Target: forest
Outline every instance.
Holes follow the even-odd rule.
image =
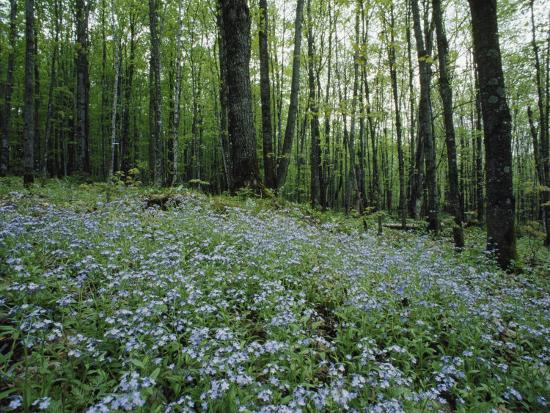
[[[0,411],[101,412],[546,412],[550,399],[550,3],[539,0],[0,0]]]

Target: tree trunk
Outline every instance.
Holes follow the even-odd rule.
[[[221,11],[218,6],[217,14],[218,38],[218,56],[220,68],[219,79],[220,120],[220,145],[223,163],[223,167],[227,188],[231,188],[231,169],[229,156],[230,150],[228,135],[228,100],[226,79],[227,75],[225,51],[225,45],[222,33],[223,21],[222,23]]]
[[[542,165],[542,180],[541,184],[546,187],[550,186],[550,160],[547,118],[545,111],[543,82],[542,75],[542,69],[539,56],[539,50],[536,37],[536,29],[534,11],[534,0],[530,0],[531,21],[532,35],[532,44],[534,59],[534,63],[536,74],[536,82],[538,99],[540,140],[540,161]],[[545,246],[550,246],[550,191],[545,188],[542,192],[542,207],[544,226],[546,231]]]
[[[178,148],[180,121],[180,110],[181,88],[183,72],[182,62],[183,58],[182,52],[183,10],[182,0],[180,0],[178,4],[177,37],[176,39],[175,80],[173,91],[172,106],[172,115],[171,146],[170,150],[171,156],[170,163],[171,161],[170,176],[167,182],[171,185],[175,185],[178,180]]]
[[[455,136],[455,130],[453,116],[453,96],[449,74],[448,49],[448,42],[444,27],[441,0],[433,0],[433,12],[436,31],[438,52],[439,70],[439,88],[442,101],[446,140],[448,168],[449,190],[449,201],[455,221],[453,228],[453,234],[455,246],[460,249],[464,247],[463,216],[463,212],[461,206],[461,196],[459,190],[459,185]]]
[[[395,29],[394,8],[393,3],[390,6],[390,40],[388,50],[388,57],[390,68],[390,74],[393,96],[395,115],[395,120],[397,139],[398,159],[399,181],[399,213],[402,227],[406,229],[406,203],[405,180],[404,159],[402,139],[402,125],[398,91],[395,45]]]
[[[312,207],[316,207],[321,205],[321,157],[320,134],[320,129],[318,113],[319,109],[317,100],[314,70],[315,56],[314,46],[313,23],[311,12],[311,0],[307,1],[307,19],[308,25],[307,30],[308,52],[308,75],[309,97],[309,112],[308,116],[310,120],[311,139],[310,162],[311,173],[310,184],[310,199]]]
[[[24,81],[24,118],[23,165],[23,182],[26,187],[33,183],[34,179],[33,168],[34,170],[34,152],[35,117],[34,82],[34,9],[34,0],[25,0],[25,58]]]
[[[150,110],[149,115],[150,139],[149,143],[150,147],[150,169],[152,173],[153,183],[159,187],[162,183],[162,144],[161,137],[162,129],[161,106],[160,60],[159,20],[158,13],[160,6],[161,0],[149,0],[150,45]]]
[[[226,72],[226,82],[228,90],[228,127],[231,150],[232,167],[231,190],[234,192],[242,188],[249,187],[255,190],[259,190],[260,184],[256,148],[256,141],[252,110],[252,100],[249,68],[251,51],[250,44],[250,13],[246,0],[220,0],[222,23],[221,31],[224,41],[224,52]]]
[[[495,252],[499,265],[503,268],[508,268],[516,257],[515,208],[512,173],[511,128],[511,116],[506,99],[505,84],[502,68],[498,31],[496,0],[469,0],[472,17],[472,26],[474,46],[474,57],[479,78],[480,93],[484,127],[486,160],[487,206],[487,227],[488,249]]]
[[[10,0],[9,41],[9,50],[7,60],[6,80],[4,90],[4,106],[3,111],[0,115],[0,131],[1,135],[0,150],[0,176],[6,176],[9,164],[9,132],[11,113],[11,101],[13,90],[13,77],[15,57],[15,52],[17,36],[17,0]]]
[[[431,56],[423,37],[418,4],[418,0],[412,0],[411,5],[417,49],[420,77],[420,99],[418,111],[419,130],[418,139],[418,149],[424,148],[426,164],[426,183],[428,195],[427,199],[428,219],[428,229],[436,234],[439,230],[438,203],[436,177],[435,148],[435,143],[433,133],[431,114],[431,99],[430,94],[431,72],[429,60]],[[416,204],[418,204],[421,185],[420,179],[418,179],[416,185]],[[425,27],[425,36],[428,40],[431,35],[429,29]],[[422,157],[416,157],[420,161],[417,165],[418,170],[423,167],[421,160]],[[420,175],[419,170],[416,175]]]
[[[116,124],[118,104],[120,64],[120,46],[115,20],[115,5],[113,0],[111,0],[111,27],[113,35],[114,70],[113,98],[112,102],[111,123],[110,155],[108,165],[108,180],[111,180],[115,172],[115,152],[117,143],[116,140]]]
[[[288,171],[293,138],[295,132],[298,103],[300,80],[300,67],[301,51],[302,29],[303,12],[304,0],[297,0],[296,11],[294,44],[293,63],[290,102],[284,137],[282,150],[279,155],[277,170],[277,189],[279,189],[284,185]]]
[[[90,169],[89,146],[89,118],[88,120],[89,92],[90,84],[89,79],[88,46],[88,34],[89,0],[76,0],[75,4],[76,18],[76,59],[75,63],[76,69],[76,108],[75,131],[75,136],[79,149],[78,167],[81,172],[88,174],[92,171]]]
[[[57,85],[57,70],[56,72],[59,49],[59,39],[60,27],[61,25],[59,20],[60,8],[60,4],[59,0],[54,0],[54,15],[53,15],[55,31],[52,58],[50,64],[50,79],[48,91],[48,97],[47,110],[45,124],[44,155],[42,167],[42,173],[45,175],[54,173],[54,168],[49,166],[50,162],[50,156],[52,153],[50,150],[50,142],[52,134],[52,124],[54,97],[54,89]]]
[[[264,177],[266,187],[275,189],[276,185],[275,155],[273,148],[271,101],[271,91],[269,65],[268,32],[269,33],[267,0],[259,0],[260,14],[260,25],[258,33],[259,39],[260,74],[261,96],[262,126],[263,157]]]
[[[136,15],[134,12],[130,12],[129,31],[130,29],[130,49],[129,58],[127,59],[126,80],[124,98],[124,104],[122,118],[121,145],[121,168],[125,175],[127,175],[132,166],[131,152],[130,149],[134,140],[134,136],[130,134],[130,111],[133,95],[133,83],[135,64],[135,53],[136,43],[135,39],[136,33]]]
[[[40,173],[40,165],[42,148],[41,141],[40,118],[40,112],[39,112],[41,104],[40,87],[40,74],[38,46],[39,16],[35,17],[34,34],[34,93],[35,101],[34,108],[35,112],[34,119],[35,130],[33,148],[34,167],[35,173]]]

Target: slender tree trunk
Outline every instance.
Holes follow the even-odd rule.
[[[76,12],[76,59],[75,63],[76,69],[76,111],[75,130],[76,140],[79,146],[79,152],[78,167],[81,172],[88,174],[91,172],[90,166],[89,149],[89,121],[88,117],[89,93],[90,81],[89,83],[88,42],[88,28],[89,6],[89,0],[76,0],[75,4]]]
[[[25,41],[26,45],[25,50],[24,87],[24,118],[23,165],[23,182],[25,186],[31,185],[34,180],[34,152],[35,117],[34,80],[34,59],[35,55],[34,50],[34,0],[25,0]]]
[[[388,50],[388,57],[390,68],[390,74],[393,96],[395,116],[395,120],[397,139],[398,159],[399,181],[399,213],[402,227],[406,228],[406,199],[405,180],[404,159],[402,139],[402,125],[398,89],[395,46],[395,29],[394,8],[393,3],[390,6],[390,40]]]
[[[150,111],[149,115],[150,135],[150,164],[149,166],[152,173],[153,183],[159,187],[162,183],[163,174],[162,169],[163,160],[162,151],[162,143],[161,139],[162,135],[161,100],[160,65],[159,19],[158,15],[161,4],[161,0],[149,0],[150,45]]]
[[[320,129],[318,113],[319,109],[317,100],[314,70],[315,56],[314,45],[313,22],[311,11],[311,0],[307,0],[307,30],[308,52],[308,63],[309,109],[308,117],[310,121],[311,141],[310,160],[311,175],[310,182],[310,199],[312,207],[316,207],[320,205],[321,177],[321,157],[320,134]]]
[[[170,150],[171,156],[170,160],[171,164],[170,176],[168,183],[172,185],[176,185],[178,178],[178,147],[180,123],[180,111],[181,87],[183,72],[182,57],[183,59],[182,51],[183,9],[182,1],[180,0],[178,4],[178,12],[176,45],[175,74],[175,81],[173,90],[172,107],[172,115],[171,146]]]
[[[47,110],[45,124],[44,155],[42,167],[42,173],[45,175],[49,174],[53,175],[54,171],[54,167],[49,167],[51,151],[50,148],[50,143],[52,132],[52,122],[54,98],[53,92],[57,84],[57,70],[56,70],[59,51],[59,40],[60,24],[59,20],[60,8],[59,0],[54,0],[54,17],[53,15],[55,29],[54,42],[52,57],[50,64],[50,79],[48,91],[48,97]]]
[[[550,159],[547,118],[545,111],[546,107],[544,102],[545,96],[543,85],[542,68],[540,61],[539,52],[536,36],[536,29],[534,11],[534,0],[530,0],[531,21],[532,35],[532,44],[536,77],[536,82],[538,99],[540,140],[540,159],[542,166],[542,176],[543,180],[541,183],[546,187],[550,187]],[[546,235],[544,244],[550,247],[550,191],[546,189],[542,191],[542,208],[544,224]]]
[[[122,118],[121,147],[121,168],[125,175],[127,175],[132,166],[131,149],[132,144],[135,138],[130,132],[130,113],[133,96],[133,82],[135,67],[135,53],[136,43],[135,39],[136,33],[136,15],[134,12],[130,12],[130,19],[129,23],[130,37],[129,43],[130,50],[126,72],[126,82],[124,92],[124,104]]]
[[[329,0],[328,3],[329,25],[329,31],[327,57],[327,73],[325,94],[324,101],[324,144],[322,150],[323,154],[322,158],[321,181],[321,188],[320,199],[321,207],[324,209],[328,207],[328,192],[331,180],[332,163],[330,159],[331,125],[331,110],[329,105],[330,91],[332,84],[332,62],[333,26],[333,18],[331,6],[331,0]]]
[[[505,86],[499,42],[496,0],[469,0],[472,17],[472,26],[474,45],[474,56],[478,73],[484,128],[487,175],[487,224],[488,250],[496,252],[497,261],[502,268],[508,268],[516,257],[515,208],[515,200],[513,191],[511,137],[511,117],[506,97]]]
[[[476,73],[475,78],[476,91],[475,94],[475,134],[476,156],[475,164],[476,194],[476,201],[477,219],[480,224],[485,223],[485,209],[484,186],[485,178],[483,164],[483,135],[481,101],[478,77]]]
[[[270,81],[268,40],[269,26],[267,0],[259,0],[260,14],[260,25],[258,33],[259,39],[260,74],[261,96],[262,126],[263,157],[264,177],[266,187],[275,189],[276,185],[275,155],[273,148],[272,122],[271,105],[271,88]]]
[[[107,69],[107,47],[106,32],[105,28],[107,24],[106,21],[106,14],[107,8],[105,0],[102,0],[100,17],[101,27],[102,48],[101,71],[101,92],[100,135],[101,142],[100,146],[101,150],[101,177],[105,178],[108,172],[106,157],[106,145],[108,138],[108,130],[107,126],[108,120],[107,108],[108,104],[108,97],[107,90],[108,92]]]
[[[456,248],[464,248],[463,213],[461,206],[461,196],[459,190],[459,185],[455,136],[455,130],[453,116],[453,95],[449,76],[448,43],[444,27],[441,0],[433,0],[434,19],[436,30],[439,66],[439,86],[443,109],[447,154],[449,186],[449,201],[455,221],[453,228],[453,235]]]
[[[363,207],[363,197],[358,188],[358,168],[356,162],[355,144],[356,132],[356,118],[357,106],[359,98],[359,58],[360,60],[359,48],[361,43],[360,28],[360,0],[355,5],[355,33],[354,44],[353,81],[351,125],[347,144],[348,146],[349,164],[348,178],[346,184],[346,212],[348,212],[352,205],[353,191],[356,191],[358,199],[358,210],[362,213]]]
[[[279,189],[285,184],[289,164],[293,138],[295,132],[298,103],[300,80],[300,69],[301,49],[303,12],[304,0],[297,0],[296,10],[295,29],[294,43],[293,62],[290,102],[282,149],[278,160],[277,173],[277,188]]]
[[[39,28],[38,26],[40,17],[35,18],[34,33],[34,92],[35,102],[34,107],[35,113],[34,118],[35,130],[33,146],[34,167],[35,173],[40,173],[41,169],[40,166],[42,149],[41,140],[40,117],[41,96],[40,93],[40,66],[38,49],[39,45],[38,40],[38,34]]]
[[[224,41],[224,54],[226,66],[226,82],[230,98],[228,102],[228,128],[231,145],[232,170],[231,187],[232,191],[247,187],[257,190],[261,187],[256,151],[256,144],[255,131],[252,112],[252,98],[249,68],[251,51],[250,46],[250,13],[246,0],[220,0],[222,23],[221,31]]]
[[[223,167],[227,188],[231,188],[231,168],[229,155],[230,153],[230,146],[228,136],[228,99],[226,79],[227,75],[225,51],[225,43],[222,32],[223,23],[220,9],[218,8],[217,13],[218,39],[218,56],[220,68],[219,93],[220,107],[220,145],[223,163]]]
[[[420,150],[420,145],[424,146],[426,158],[426,184],[428,191],[428,230],[438,233],[439,229],[438,204],[436,178],[435,145],[432,129],[430,87],[431,80],[430,65],[429,61],[430,55],[423,37],[418,4],[418,0],[411,0],[411,6],[413,17],[415,37],[416,39],[420,78],[419,128],[419,132],[418,141]],[[417,180],[416,186],[417,190],[415,196],[418,201],[419,189],[422,183]],[[425,35],[428,40],[430,35],[428,28],[425,28]],[[422,164],[417,164],[417,168],[421,168]]]
[[[118,34],[115,21],[115,5],[113,0],[111,0],[111,27],[113,34],[114,71],[113,97],[112,101],[111,122],[110,157],[109,155],[108,172],[108,180],[111,180],[115,172],[115,152],[117,143],[116,138],[116,125],[118,104],[119,86],[120,62],[120,46]]]
[[[4,90],[4,104],[3,111],[0,115],[0,131],[1,135],[0,150],[0,176],[6,176],[9,164],[9,133],[11,114],[11,101],[13,90],[13,77],[15,57],[15,52],[17,36],[17,0],[10,0],[9,41],[9,50],[7,59],[6,80]]]

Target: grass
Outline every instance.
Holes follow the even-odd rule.
[[[467,250],[458,255],[447,240],[389,230],[377,237],[374,221],[366,233],[360,219],[333,213],[321,213],[277,200],[236,197],[211,197],[180,188],[171,190],[172,204],[163,209],[145,207],[153,189],[93,184],[81,186],[65,181],[46,181],[26,191],[11,179],[0,181],[0,386],[0,410],[67,412],[135,411],[140,412],[404,412],[545,412],[549,409],[550,307],[547,252],[531,239],[520,240],[523,273],[512,275],[500,272],[483,252],[483,232],[469,229]]]

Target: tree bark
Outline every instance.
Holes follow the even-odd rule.
[[[91,172],[90,166],[89,147],[89,92],[90,84],[89,80],[88,43],[89,0],[76,0],[75,4],[76,20],[76,59],[75,63],[76,69],[76,108],[75,131],[75,137],[79,147],[78,168],[81,172],[88,174]]]
[[[537,94],[538,98],[537,102],[539,111],[540,151],[540,160],[542,167],[542,180],[541,184],[545,187],[542,192],[542,207],[544,226],[546,233],[545,242],[545,246],[550,246],[550,192],[546,187],[550,187],[550,160],[547,117],[545,110],[546,109],[544,101],[545,97],[543,86],[542,71],[539,54],[539,49],[536,37],[536,29],[534,11],[534,0],[530,0],[531,21],[532,35],[532,44],[536,77]]]
[[[292,143],[295,131],[298,106],[298,102],[300,81],[300,69],[301,49],[303,12],[304,0],[297,0],[295,24],[293,63],[290,102],[285,130],[282,150],[279,155],[277,170],[277,189],[279,189],[285,184],[290,158],[290,154],[292,147]]]
[[[162,144],[161,137],[162,129],[161,106],[160,60],[159,18],[158,11],[162,0],[149,0],[150,45],[150,109],[149,116],[150,138],[149,142],[150,148],[150,162],[149,166],[152,173],[153,183],[158,186],[162,185]]]
[[[315,59],[313,27],[313,21],[311,13],[311,0],[307,1],[307,17],[308,25],[307,30],[308,52],[308,75],[309,97],[309,112],[308,116],[310,120],[311,141],[310,160],[311,175],[310,182],[310,199],[312,207],[317,207],[321,205],[321,152],[320,137],[319,110],[316,92],[315,78],[314,69]]]
[[[113,0],[111,0],[111,27],[113,34],[114,71],[113,97],[112,101],[111,122],[110,157],[109,155],[108,170],[108,180],[111,180],[115,172],[115,152],[117,143],[116,140],[116,124],[118,104],[119,86],[120,62],[120,46],[119,39],[115,22],[115,5]]]
[[[419,132],[418,135],[418,150],[424,150],[426,163],[426,183],[428,195],[427,199],[428,219],[428,229],[436,233],[439,231],[438,203],[436,179],[435,148],[435,144],[433,134],[431,114],[431,99],[430,94],[431,72],[429,60],[431,59],[430,52],[426,46],[420,21],[420,16],[418,4],[418,0],[411,0],[411,6],[413,17],[414,32],[416,40],[420,77],[420,99],[418,111]],[[415,186],[417,187],[414,195],[416,200],[415,205],[420,199],[422,183],[418,178]],[[417,158],[417,177],[421,176],[419,170],[423,167],[422,162],[422,156]],[[428,40],[430,35],[429,29],[425,27],[425,36]],[[416,209],[418,212],[418,205]]]
[[[459,185],[456,148],[455,135],[455,129],[453,117],[453,94],[449,75],[448,46],[448,42],[444,27],[441,0],[433,0],[433,10],[437,41],[439,68],[439,86],[443,109],[445,132],[445,139],[447,151],[449,189],[449,203],[451,207],[455,222],[453,228],[453,234],[455,246],[460,249],[464,247],[463,214],[461,206],[461,195],[459,191]]]
[[[183,13],[183,9],[182,1],[180,0],[178,4],[178,13],[176,43],[175,76],[175,81],[172,93],[172,116],[171,145],[170,149],[171,159],[170,158],[171,165],[168,182],[167,183],[174,186],[178,180],[178,150],[180,122],[180,110],[181,88],[183,72],[182,62],[183,58],[182,51]]]
[[[231,150],[232,167],[231,190],[234,192],[242,188],[249,187],[255,190],[260,189],[260,184],[256,148],[256,141],[252,110],[252,99],[249,68],[251,51],[250,44],[250,13],[246,0],[220,0],[222,26],[221,31],[224,42],[225,50],[226,82],[228,90],[228,127]]]
[[[485,139],[487,199],[487,225],[488,249],[495,252],[498,263],[503,268],[509,268],[516,255],[515,208],[515,200],[513,190],[513,182],[511,140],[511,117],[507,101],[498,34],[497,9],[496,0],[469,0],[472,17],[472,26],[474,46],[474,57],[479,78],[481,105],[483,117]]]
[[[225,51],[225,43],[222,32],[223,24],[220,7],[218,4],[217,16],[218,36],[218,56],[220,68],[219,79],[220,120],[220,146],[222,157],[224,174],[225,176],[227,188],[231,188],[231,168],[229,155],[230,153],[230,146],[228,136],[228,100],[226,79],[227,75]]]
[[[388,57],[390,68],[390,74],[394,105],[395,115],[395,121],[397,138],[398,160],[399,182],[399,213],[402,227],[406,229],[406,202],[405,179],[405,174],[404,159],[402,139],[402,125],[398,91],[395,44],[395,29],[394,8],[393,3],[390,6],[390,35],[388,51]]]
[[[130,15],[129,27],[130,33],[130,50],[127,62],[124,96],[124,104],[122,118],[121,145],[121,168],[125,175],[127,175],[132,166],[131,151],[130,149],[133,143],[134,139],[133,133],[130,132],[130,112],[133,96],[133,82],[135,67],[135,55],[136,43],[135,39],[136,33],[136,13],[131,10]]]
[[[259,39],[260,75],[261,97],[262,127],[263,157],[264,178],[266,187],[273,189],[276,187],[276,181],[275,156],[273,148],[272,120],[271,107],[271,89],[270,80],[268,39],[269,27],[267,0],[259,0],[260,14],[260,25],[258,33]]]
[[[25,186],[31,185],[34,180],[34,154],[35,114],[34,85],[34,46],[34,0],[25,0],[25,58],[24,81],[24,118],[23,165],[23,182]]]
[[[6,176],[9,165],[9,131],[11,115],[11,101],[13,90],[13,77],[15,57],[15,52],[17,36],[17,0],[10,0],[9,41],[9,50],[7,59],[6,80],[4,90],[4,106],[3,111],[0,115],[0,131],[1,135],[0,150],[0,176]]]

